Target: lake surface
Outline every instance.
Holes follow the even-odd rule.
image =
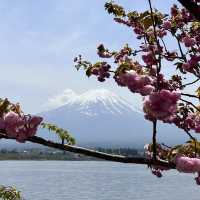
[[[196,185],[191,174],[182,174],[173,170],[164,173],[164,177],[160,179],[153,176],[145,166],[107,162],[80,161],[0,161],[0,184],[9,185],[14,185],[23,192],[23,195],[26,200],[104,200],[182,200],[188,199],[193,200],[200,200],[200,186]]]

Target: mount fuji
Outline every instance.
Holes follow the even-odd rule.
[[[106,89],[100,89],[88,91],[80,95],[75,94],[73,91],[69,90],[65,91],[65,95],[62,97],[56,97],[50,100],[50,104],[54,109],[43,112],[39,114],[48,122],[56,124],[60,127],[65,128],[75,137],[78,144],[86,146],[105,146],[103,147],[118,146],[123,147],[127,146],[140,148],[146,143],[151,142],[152,132],[152,123],[144,119],[143,114],[135,108],[127,101],[118,95]],[[179,130],[174,126],[159,123],[158,130],[158,138],[159,142],[164,142],[167,144],[172,144],[182,142],[187,140],[187,138],[181,130]],[[55,108],[56,103],[54,102],[60,102],[62,106]],[[43,131],[40,131],[40,136],[48,134]]]

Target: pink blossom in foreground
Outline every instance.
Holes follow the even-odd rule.
[[[151,94],[145,99],[143,109],[146,114],[146,116],[148,119],[152,119],[167,120],[169,119],[176,113],[177,109],[177,103],[181,96],[179,92],[162,89],[162,90],[158,92],[154,92]]]
[[[176,165],[176,169],[181,172],[187,173],[191,173],[200,172],[200,159],[196,158],[192,158],[180,155],[178,155],[176,156],[174,161]]]
[[[8,137],[13,138],[17,138],[15,139],[19,142],[24,142],[30,137],[35,135],[37,130],[38,125],[41,123],[42,119],[41,117],[36,116],[24,115],[20,116],[20,115],[14,112],[8,112],[4,117],[5,130]]]

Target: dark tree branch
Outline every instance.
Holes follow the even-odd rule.
[[[200,21],[200,7],[196,4],[198,3],[196,3],[192,0],[177,0],[197,19],[198,20]]]
[[[152,139],[153,147],[153,159],[156,160],[157,154],[157,143],[156,139],[157,129],[157,120],[154,120],[153,123],[153,135]]]
[[[181,46],[180,39],[175,35],[174,35],[177,41],[179,49],[181,55],[181,59],[183,59],[186,63],[187,60],[185,54],[184,54]]]
[[[200,78],[197,79],[192,82],[188,83],[187,83],[181,86],[184,87],[185,87],[189,85],[192,85],[200,80]]]
[[[194,137],[193,137],[189,131],[185,130],[185,131],[190,138],[190,139],[194,141],[195,145],[195,158],[197,155],[197,139]]]
[[[144,164],[149,166],[150,165],[154,165],[166,167],[171,169],[175,169],[175,164],[171,162],[168,162],[160,160],[154,160],[143,157],[128,157],[126,156],[109,154],[97,151],[84,148],[75,146],[68,145],[66,144],[64,145],[50,141],[48,141],[42,138],[37,136],[34,136],[27,139],[27,141],[49,147],[57,149],[75,153],[82,154],[84,155],[93,157],[98,158],[109,161],[125,163]],[[15,139],[13,138],[9,138],[4,134],[0,134],[0,139]]]
[[[185,93],[181,93],[181,95],[189,97],[194,98],[200,99],[198,96]]]

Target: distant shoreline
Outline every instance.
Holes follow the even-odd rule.
[[[15,160],[17,161],[22,160],[31,161],[29,160],[38,161],[50,161],[48,160],[55,161],[101,161],[103,160],[91,157],[73,153],[69,152],[65,152],[52,149],[32,149],[20,150],[12,149],[14,150],[1,149],[0,152],[0,161],[4,161]],[[137,150],[128,148],[110,149],[112,148],[95,148],[96,150],[107,153],[131,156],[136,156],[140,154]]]

